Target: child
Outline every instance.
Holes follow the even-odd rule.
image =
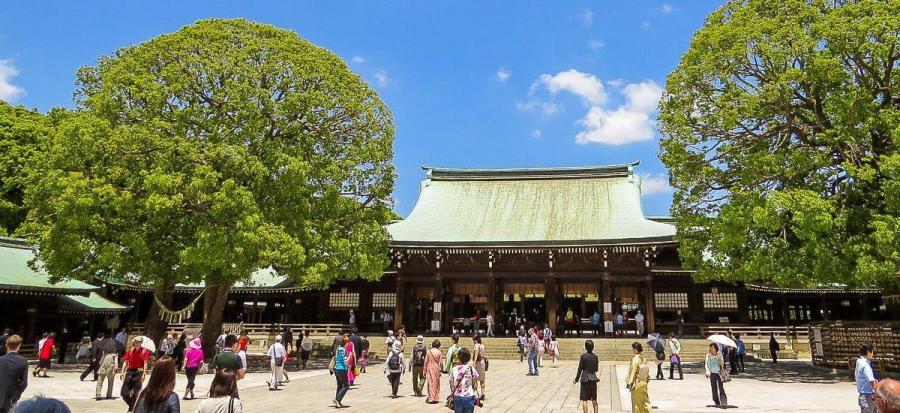
[[[361,356],[359,362],[360,373],[365,373],[368,362],[369,357],[368,356],[369,343],[366,335],[361,337]]]
[[[552,364],[554,368],[558,366],[556,365],[559,349],[557,339],[555,335],[551,336],[551,340],[549,346],[549,354],[552,359]]]

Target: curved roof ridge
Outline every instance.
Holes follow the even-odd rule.
[[[528,179],[563,179],[609,177],[622,177],[632,175],[634,167],[639,165],[640,161],[634,161],[630,163],[603,165],[567,167],[507,168],[447,168],[422,165],[422,169],[426,172],[427,179],[438,180],[505,180]]]

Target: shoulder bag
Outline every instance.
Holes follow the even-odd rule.
[[[448,396],[446,400],[445,407],[451,410],[455,410],[455,406],[454,397],[455,393],[461,388],[462,380],[464,378],[465,370],[462,375],[458,378],[458,382],[455,390],[451,392]]]

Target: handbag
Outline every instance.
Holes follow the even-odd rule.
[[[483,359],[484,365],[484,370],[487,371],[489,370],[489,362],[488,358],[484,357]]]
[[[332,357],[329,362],[328,365],[328,369],[330,372],[334,372],[335,368],[336,361],[335,357]]]
[[[283,367],[284,361],[284,357],[282,356],[276,356],[274,362],[276,367]]]

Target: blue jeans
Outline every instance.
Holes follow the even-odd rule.
[[[454,396],[454,413],[474,413],[474,408],[475,396],[462,397],[458,396]]]
[[[529,374],[538,375],[538,353],[533,351],[528,353],[528,362]]]

